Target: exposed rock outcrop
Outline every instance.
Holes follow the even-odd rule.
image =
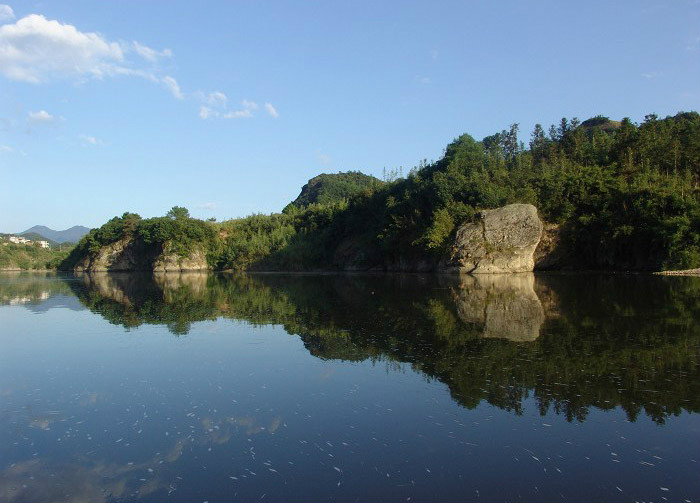
[[[154,258],[142,241],[128,238],[126,238],[102,247],[94,253],[87,254],[73,269],[77,272],[131,271],[143,271],[150,270],[150,265]]]
[[[457,231],[455,241],[449,258],[445,265],[446,270],[476,274],[481,273],[498,273],[529,272],[534,269],[534,252],[542,236],[543,225],[537,214],[537,209],[531,204],[511,204],[500,208],[482,211],[478,216],[478,221],[463,224]]]
[[[200,271],[209,269],[205,253],[199,249],[194,249],[189,255],[184,257],[172,252],[166,251],[155,258],[152,269],[155,272],[188,271]]]
[[[183,271],[199,271],[209,269],[205,253],[199,249],[195,249],[187,256],[181,256],[169,250],[167,246],[163,249],[146,246],[141,239],[125,238],[100,248],[97,252],[87,254],[73,269],[77,272],[153,271],[158,272]]]

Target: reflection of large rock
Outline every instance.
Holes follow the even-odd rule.
[[[460,289],[452,289],[459,317],[465,322],[483,326],[482,336],[488,338],[502,338],[519,342],[534,341],[539,335],[541,326],[545,318],[543,308],[537,295],[534,290],[534,274],[524,274],[510,275],[462,276]]]
[[[131,306],[133,303],[127,292],[128,288],[125,287],[124,282],[129,280],[130,277],[109,275],[103,272],[82,274],[78,276],[89,291],[97,293],[99,296],[117,301],[117,302],[126,306]]]
[[[533,255],[541,237],[543,225],[534,206],[527,204],[512,204],[493,210],[485,210],[481,212],[479,221],[462,225],[457,231],[448,268],[470,273],[528,272],[534,269]]]
[[[180,289],[186,289],[190,298],[201,298],[206,294],[207,280],[209,276],[206,272],[199,272],[195,271],[189,272],[171,272],[167,273],[159,272],[154,272],[153,277],[155,283],[162,291],[166,300],[171,297],[173,292]]]

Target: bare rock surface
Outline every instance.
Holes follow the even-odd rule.
[[[137,239],[125,238],[100,248],[96,253],[88,254],[75,268],[75,272],[88,272],[149,271],[160,272],[183,271],[201,271],[209,269],[205,253],[201,250],[195,249],[187,256],[181,256],[171,251],[166,245],[165,249],[159,251],[145,246],[143,242]]]
[[[542,235],[543,225],[534,206],[529,204],[511,204],[500,208],[482,211],[478,217],[478,221],[465,223],[458,229],[449,259],[445,265],[445,269],[474,274],[483,273],[500,273],[529,272],[534,270],[534,253]]]

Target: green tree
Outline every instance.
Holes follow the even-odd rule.
[[[169,218],[176,220],[181,220],[191,218],[189,212],[187,208],[178,206],[175,206],[170,209],[166,215]]]

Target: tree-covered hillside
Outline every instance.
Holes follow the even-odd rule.
[[[61,251],[57,249],[47,249],[34,245],[17,244],[4,242],[0,248],[0,270],[31,270],[56,269],[65,259],[69,251]]]
[[[330,174],[321,174],[311,179],[302,188],[298,197],[290,204],[298,208],[302,208],[312,204],[332,204],[347,199],[361,192],[370,192],[382,185],[382,181],[372,176],[356,171],[349,171],[344,173]]]
[[[446,254],[458,225],[472,218],[478,210],[516,202],[534,203],[543,219],[559,228],[561,248],[566,250],[570,266],[582,268],[654,270],[700,267],[700,115],[693,111],[662,119],[650,114],[639,126],[628,119],[616,122],[600,116],[582,122],[564,119],[547,131],[538,123],[524,144],[517,124],[478,142],[466,133],[448,144],[441,159],[422,163],[405,177],[385,184],[355,172],[313,178],[298,199],[278,214],[252,216],[220,223],[204,222],[180,215],[144,220],[132,213],[116,218],[83,238],[64,266],[69,267],[82,256],[129,235],[153,247],[169,246],[186,255],[195,245],[206,250],[210,266],[215,269],[300,270],[344,268],[388,268],[418,260],[435,264]]]

